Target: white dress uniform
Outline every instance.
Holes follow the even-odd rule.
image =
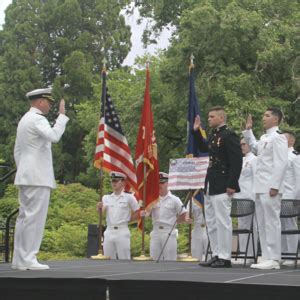
[[[283,192],[282,199],[296,199],[297,185],[299,189],[300,181],[300,159],[297,159],[299,156],[297,152],[295,151],[293,147],[289,147],[288,152],[288,165],[284,179],[284,188]],[[295,253],[298,245],[298,235],[282,235],[281,242],[282,248],[282,252]],[[282,218],[281,221],[282,230],[288,230],[297,229],[297,217],[293,218]]]
[[[256,169],[257,158],[252,152],[248,152],[243,158],[243,164],[241,174],[239,180],[240,192],[234,194],[233,198],[238,199],[248,199],[255,200],[255,194],[253,191],[254,180]],[[251,224],[251,216],[247,216],[238,218],[238,228],[243,229],[249,229]],[[247,243],[247,234],[240,234],[239,237],[239,246],[241,252],[245,252]],[[254,218],[253,223],[253,228],[254,246],[257,254],[257,237],[258,239],[257,230],[257,225],[256,218]],[[253,246],[251,238],[250,239],[248,249],[248,253],[250,256],[253,255]]]
[[[272,261],[280,261],[281,257],[281,226],[280,217],[281,201],[283,189],[283,181],[288,161],[288,146],[286,137],[279,132],[277,126],[274,126],[266,131],[266,134],[262,135],[259,141],[256,140],[252,130],[247,130],[243,131],[243,135],[246,141],[250,146],[252,151],[257,154],[257,169],[255,177],[253,190],[256,195],[255,203],[256,205],[256,212],[263,260]],[[270,197],[269,193],[271,188],[279,190],[279,192],[276,196]]]
[[[203,213],[203,208],[199,205],[194,202],[198,200],[194,200],[193,202],[192,200],[192,213],[194,225],[194,227],[191,233],[191,251],[192,257],[197,258],[202,261],[206,253],[208,242],[208,238],[207,234],[206,225]],[[190,208],[190,201],[187,206],[187,211],[189,214]]]
[[[37,108],[31,107],[31,109],[23,116],[18,125],[14,152],[14,156],[17,168],[15,183],[19,188],[19,202],[20,206],[16,224],[14,244],[14,250],[12,266],[14,268],[28,267],[37,264],[36,254],[38,253],[42,239],[47,213],[50,195],[50,189],[56,188],[52,160],[51,144],[59,141],[64,131],[69,118],[62,114],[59,115],[53,128],[47,120]]]
[[[104,233],[104,241],[103,248],[105,256],[108,256],[112,259],[131,259],[130,250],[130,232],[128,227],[128,223],[131,217],[131,213],[139,210],[139,206],[137,201],[135,197],[130,193],[122,192],[119,196],[113,193],[109,195],[105,195],[102,200],[104,208],[106,212],[106,219],[107,227]]]
[[[181,200],[170,192],[166,196],[162,197],[160,196],[158,201],[153,207],[151,211],[153,229],[150,235],[150,255],[154,260],[158,259],[167,238],[168,238],[169,232],[170,236],[163,253],[161,257],[163,261],[164,260],[177,260],[177,238],[178,232],[175,228],[170,234],[170,232],[177,219],[178,216],[186,212]]]
[[[300,172],[299,168],[300,164],[300,155],[298,154],[295,160],[295,164],[298,166],[296,170],[297,170],[295,179],[296,185],[295,199],[298,200],[300,200]]]

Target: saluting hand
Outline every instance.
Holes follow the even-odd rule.
[[[59,104],[59,114],[65,114],[65,103],[64,99],[61,99],[60,103]]]
[[[252,129],[253,123],[252,116],[253,115],[249,114],[246,121],[246,129],[248,130]]]
[[[200,130],[199,129],[201,125],[201,120],[199,115],[198,114],[195,118],[194,123],[194,127],[193,125],[194,131]]]

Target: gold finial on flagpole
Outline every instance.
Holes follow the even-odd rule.
[[[194,65],[194,58],[195,58],[192,52],[190,58],[190,63],[193,67]]]
[[[104,57],[102,61],[103,65],[103,67],[106,67],[107,59]]]
[[[190,58],[189,72],[191,72],[191,69],[194,68],[194,58],[195,58],[193,54],[194,53],[191,53]]]
[[[102,61],[103,65],[103,70],[106,71],[107,58],[106,60],[105,56]]]

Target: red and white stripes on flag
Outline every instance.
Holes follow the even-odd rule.
[[[209,159],[208,157],[193,157],[189,158],[172,159],[170,160],[169,171],[169,175],[168,186],[170,190],[196,190],[204,187],[205,180]]]
[[[136,173],[127,140],[122,130],[118,116],[111,98],[107,93],[106,84],[106,71],[102,70],[102,76],[103,80],[102,84],[101,113],[100,120],[98,128],[96,145],[94,165],[97,168],[102,169],[108,172],[115,171],[124,173],[127,177],[127,181],[130,187],[135,191],[137,191],[137,184]]]

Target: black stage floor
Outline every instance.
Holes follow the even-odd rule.
[[[227,297],[246,300],[256,298],[255,300],[264,299],[282,299],[287,296],[300,296],[300,268],[296,269],[292,267],[283,267],[279,270],[257,270],[235,265],[230,269],[217,269],[200,267],[197,263],[177,262],[167,262],[115,261],[109,260],[105,261],[84,259],[86,260],[60,261],[49,261],[50,270],[40,271],[20,271],[12,270],[10,264],[0,264],[0,299],[13,299],[14,294],[23,295],[21,299],[47,299],[47,295],[55,292],[64,295],[61,299],[105,299],[106,289],[109,289],[110,300],[125,299],[156,299],[215,299]],[[31,293],[31,297],[26,298],[26,293]],[[55,300],[60,299],[56,294]],[[66,297],[67,292],[70,297]]]

